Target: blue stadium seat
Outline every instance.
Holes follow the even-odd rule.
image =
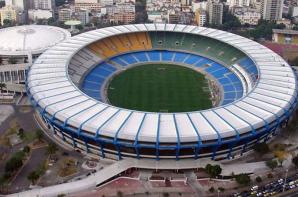
[[[160,52],[158,51],[148,51],[147,53],[150,59],[150,61],[161,61],[160,54]]]
[[[161,51],[162,61],[172,62],[173,57],[174,53],[169,51],[163,51],[162,53]]]
[[[134,53],[134,56],[139,60],[137,61],[143,62],[147,62],[148,60],[148,59],[145,52],[136,52],[138,53]]]
[[[201,57],[194,55],[189,55],[189,57],[186,57],[188,58],[184,60],[184,63],[192,65],[193,64],[202,59]]]
[[[111,59],[111,61],[116,63],[124,67],[128,65],[128,63],[124,61],[117,57],[115,57]]]
[[[187,56],[188,54],[187,53],[177,52],[175,53],[174,62],[183,62]]]
[[[118,57],[123,60],[129,64],[133,64],[137,63],[136,59],[129,54],[125,54],[121,56]]]

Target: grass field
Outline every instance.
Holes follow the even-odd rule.
[[[209,98],[210,94],[207,81],[203,75],[191,69],[176,65],[160,64],[150,64],[139,66],[126,70],[113,78],[109,85],[108,92],[108,96],[109,102],[113,105],[120,107],[137,110],[153,112],[182,112],[198,110],[210,108],[212,105]]]

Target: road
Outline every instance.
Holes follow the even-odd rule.
[[[15,179],[15,180],[12,181],[11,186],[11,190],[13,190],[13,192],[19,192],[25,190],[27,190],[31,183],[30,182],[27,178],[28,174],[33,171],[38,169],[39,167],[47,157],[46,151],[46,147],[41,147],[43,148],[33,149],[32,152],[31,156],[29,160],[23,167],[20,172]]]

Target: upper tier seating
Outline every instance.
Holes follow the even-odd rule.
[[[160,32],[150,32],[150,35],[152,43],[152,47],[155,49],[160,49],[181,50],[190,51],[201,54],[201,55],[205,56],[219,60],[228,65],[231,65],[236,62],[236,61],[246,56],[242,52],[236,49],[229,45],[214,39],[201,36],[183,33],[173,32]]]
[[[82,75],[94,65],[101,61],[102,61],[102,59],[90,51],[89,49],[85,48],[81,50],[76,54],[74,55],[69,64],[68,69],[68,74],[77,87],[82,77]]]
[[[139,33],[122,34],[102,39],[88,46],[90,50],[91,50],[99,56],[103,58],[109,58],[118,54],[126,53],[128,52],[142,50],[151,50],[152,48],[151,40],[147,32],[137,32]]]
[[[246,57],[244,58],[243,58],[237,62],[242,68],[244,68],[251,77],[253,81],[256,81],[258,77],[258,72],[257,68],[254,63],[250,58]]]

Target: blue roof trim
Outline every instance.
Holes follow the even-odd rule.
[[[254,105],[243,100],[241,101],[247,104],[255,107],[262,110],[267,112],[271,114],[276,117],[277,121],[278,120],[279,122],[281,117],[278,117],[277,114],[271,112],[261,107]]]
[[[231,124],[227,121],[220,115],[218,114],[219,113],[214,110],[212,110],[217,116],[227,124],[235,131],[236,135],[236,139],[239,140],[240,139],[240,135],[237,129]]]
[[[78,129],[78,133],[80,134],[83,126],[85,123],[89,121],[93,118],[100,114],[108,108],[110,107],[108,106],[106,106],[98,112],[92,116],[90,117],[82,123],[80,125]]]
[[[84,100],[73,104],[65,108],[59,110],[54,113],[51,119],[52,122],[55,118],[56,114],[67,109],[79,104],[80,104],[86,101],[91,100],[87,98],[85,99]]]
[[[116,115],[117,115],[120,110],[119,108],[116,112],[105,121],[104,122],[101,126],[97,129],[95,137],[98,138],[100,130],[100,129],[104,127],[106,123],[107,123]]]
[[[62,102],[75,98],[82,96],[82,95],[79,94],[79,95],[72,97],[61,100],[55,102],[44,106],[42,113],[43,115],[44,113],[48,107],[56,104]],[[38,101],[37,104],[39,104]]]
[[[218,138],[217,140],[219,143],[223,140],[222,139],[218,131],[217,130],[211,123],[203,114],[204,113],[200,113],[201,115],[209,124],[217,134]]]
[[[158,115],[158,123],[157,128],[156,143],[156,156],[158,160],[159,158],[159,146],[160,140],[159,142],[160,128],[160,119],[161,115],[159,113]]]
[[[26,90],[30,91],[31,88],[45,85],[50,85],[51,84],[64,82],[68,82],[68,80],[66,79],[61,78],[64,79],[62,81],[58,81],[58,82],[55,80],[55,82],[45,83],[41,84],[37,84],[33,86],[29,86],[31,87]]]
[[[175,127],[177,137],[176,152],[176,160],[180,159],[179,158],[179,152],[181,147],[179,130],[178,128],[175,114],[173,114],[173,116]]]
[[[97,105],[99,103],[96,103],[92,105],[74,114],[70,116],[65,120],[63,125],[64,127],[67,126],[68,122],[69,119],[81,113],[82,112],[83,112]]]
[[[288,95],[287,93],[279,91],[280,90],[276,90],[276,92],[281,94]],[[267,89],[265,89],[261,87],[258,87],[258,89],[261,89],[267,91],[271,91],[273,90]],[[265,85],[269,85],[270,86],[269,84],[265,84]],[[261,84],[260,82],[259,84]],[[263,82],[262,84],[264,84]],[[284,86],[283,88],[285,88]],[[294,90],[294,89],[293,88],[293,90]]]
[[[239,119],[246,123],[246,124],[250,126],[252,134],[255,135],[256,133],[256,129],[248,122],[242,118],[240,117],[230,110],[228,108],[224,107],[225,111],[226,110],[235,116]],[[267,120],[266,122],[263,118],[263,121],[265,121],[265,125],[268,125]]]
[[[261,102],[264,103],[277,107],[284,111],[284,113],[287,113],[287,111],[283,108],[275,104],[269,103],[264,101],[257,98],[251,97],[252,96],[247,96],[247,97]]]
[[[68,93],[75,92],[78,90],[72,90],[70,91],[69,91],[57,94],[45,97],[41,98],[36,101],[36,105],[37,103],[38,105],[41,100],[53,97],[62,95]],[[81,93],[80,96],[82,96]]]
[[[55,90],[68,87],[74,87],[71,85],[65,85],[67,86],[62,86],[57,88],[53,88],[44,90],[34,92],[32,95],[33,97],[36,93],[47,92],[45,91]]]
[[[147,113],[145,113],[140,124],[138,129],[137,132],[134,143],[135,147],[138,143],[138,138],[141,130],[146,117]]]
[[[197,135],[198,139],[198,145],[199,147],[202,143],[202,140],[198,130],[195,126],[189,114],[188,113],[186,114],[191,124]]]
[[[130,113],[126,118],[118,129],[114,137],[113,143],[116,144],[118,136],[120,131],[129,119],[134,112],[130,112]]]
[[[253,92],[254,94],[258,94],[266,97],[273,98],[283,101],[284,101],[291,104],[290,102],[284,99],[273,96],[271,96],[257,92]],[[284,92],[283,94],[285,95]],[[259,90],[259,87],[258,88]],[[267,91],[268,91],[268,90],[267,89]]]

